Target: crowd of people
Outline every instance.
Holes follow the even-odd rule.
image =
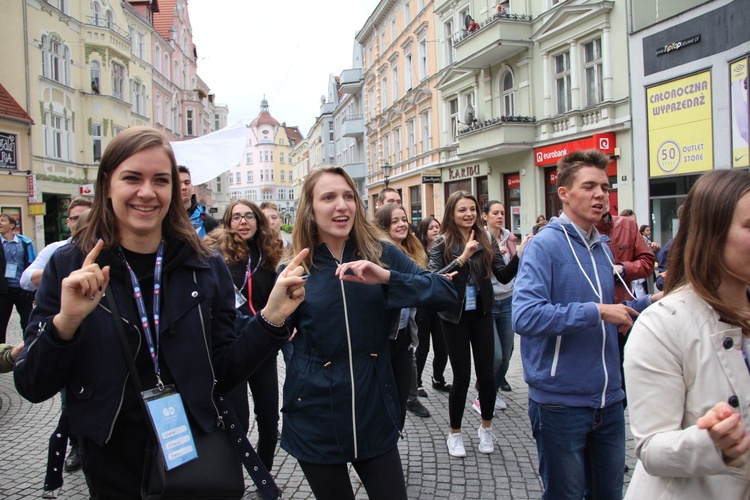
[[[448,395],[449,427],[444,434],[446,453],[458,460],[467,455],[464,413],[468,399],[482,419],[474,435],[479,453],[494,453],[497,440],[491,422],[508,406],[501,393],[512,389],[506,378],[517,333],[528,395],[529,426],[536,444],[544,499],[622,499],[625,467],[625,409],[629,412],[638,460],[627,498],[747,498],[750,494],[750,437],[745,424],[750,408],[750,174],[742,170],[718,170],[702,175],[681,207],[679,231],[663,248],[651,240],[651,227],[637,225],[633,211],[610,215],[607,156],[595,150],[573,151],[558,162],[558,192],[563,211],[549,220],[540,215],[529,235],[521,239],[505,227],[505,204],[491,199],[482,205],[470,192],[458,191],[447,197],[442,221],[430,216],[412,226],[397,190],[384,189],[369,217],[355,184],[342,167],[316,168],[303,182],[290,244],[281,237],[279,210],[271,203],[234,200],[218,222],[194,198],[189,167],[178,166],[168,141],[155,129],[135,126],[116,135],[101,158],[94,199],[73,199],[67,211],[71,238],[48,246],[37,255],[31,241],[15,232],[16,219],[0,213],[5,273],[0,279],[0,319],[7,323],[14,305],[21,318],[25,340],[16,346],[0,344],[0,372],[13,370],[18,393],[33,403],[61,395],[63,417],[56,431],[57,446],[71,443],[64,470],[83,468],[91,499],[160,498],[143,494],[156,456],[163,458],[166,471],[186,466],[174,462],[152,403],[167,396],[188,440],[238,426],[246,443],[252,403],[258,434],[257,449],[233,447],[266,476],[256,482],[264,498],[278,493],[263,487],[272,478],[281,417],[280,446],[298,462],[316,499],[354,499],[348,468],[351,464],[371,499],[407,499],[406,480],[397,446],[408,412],[425,419],[423,375],[432,348],[431,387]],[[277,357],[282,350],[286,374],[280,403]],[[477,398],[470,396],[473,365]]]

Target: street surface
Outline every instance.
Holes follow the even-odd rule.
[[[448,429],[448,396],[425,385],[429,398],[420,398],[433,416],[422,419],[408,412],[404,432],[399,448],[405,473],[409,498],[426,500],[434,498],[455,499],[539,499],[543,489],[537,473],[537,455],[527,415],[527,389],[523,381],[517,337],[516,347],[507,378],[514,392],[501,393],[508,404],[507,410],[500,412],[492,422],[497,440],[494,454],[479,454],[477,431],[481,418],[470,406],[477,393],[471,389],[464,416],[464,441],[468,456],[463,459],[449,457],[445,440]],[[43,403],[34,405],[21,398],[14,389],[12,374],[0,374],[0,490],[0,498],[14,499],[38,499],[41,495],[46,463],[48,439],[58,420],[60,411],[59,395]],[[312,494],[295,459],[278,449],[273,474],[286,499],[312,499]],[[82,472],[64,473],[65,484],[59,499],[87,499],[87,490]],[[17,343],[21,337],[19,318],[14,311],[8,330],[9,343]],[[633,454],[634,440],[628,431],[626,464],[633,470],[635,462]],[[357,479],[355,471],[350,472],[357,499],[366,499],[367,495]],[[246,474],[247,499],[257,498],[255,487]],[[284,378],[284,359],[279,355],[279,377],[281,386]],[[431,372],[432,354],[430,354],[423,379],[428,382]],[[250,441],[254,443],[258,440],[252,427]],[[448,382],[452,379],[449,365],[446,375]]]

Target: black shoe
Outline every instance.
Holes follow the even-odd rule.
[[[433,376],[432,380],[432,384],[433,388],[439,391],[444,392],[450,392],[451,388],[451,384],[447,384],[444,380],[436,380]]]
[[[428,394],[422,386],[419,386],[417,390],[417,393],[419,397],[422,397],[427,398],[428,396]]]
[[[422,418],[431,417],[430,413],[428,409],[422,405],[422,403],[417,400],[416,401],[407,403],[407,409],[414,414]]]
[[[72,447],[68,455],[65,460],[64,465],[64,470],[67,472],[73,472],[78,470],[81,468],[81,464],[79,450],[77,447]]]
[[[506,392],[511,392],[512,390],[511,386],[508,383],[505,379],[503,379],[500,385],[500,390]]]
[[[627,473],[628,473],[630,469],[629,470],[629,466],[626,464],[624,467],[624,472]]]

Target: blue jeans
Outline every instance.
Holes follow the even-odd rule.
[[[509,367],[510,359],[514,349],[514,332],[512,326],[512,296],[496,302],[492,309],[492,313],[495,329],[495,361],[494,365],[495,373],[495,389],[498,390],[507,373]]]
[[[545,490],[542,498],[548,500],[560,500],[567,499],[622,500],[625,458],[625,424],[622,404],[617,402],[600,409],[541,404],[530,399],[528,410],[534,438],[537,446],[541,479]]]

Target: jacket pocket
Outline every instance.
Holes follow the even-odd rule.
[[[78,381],[74,381],[66,386],[66,397],[71,398],[82,401],[92,399],[94,392],[93,385],[84,382]]]

